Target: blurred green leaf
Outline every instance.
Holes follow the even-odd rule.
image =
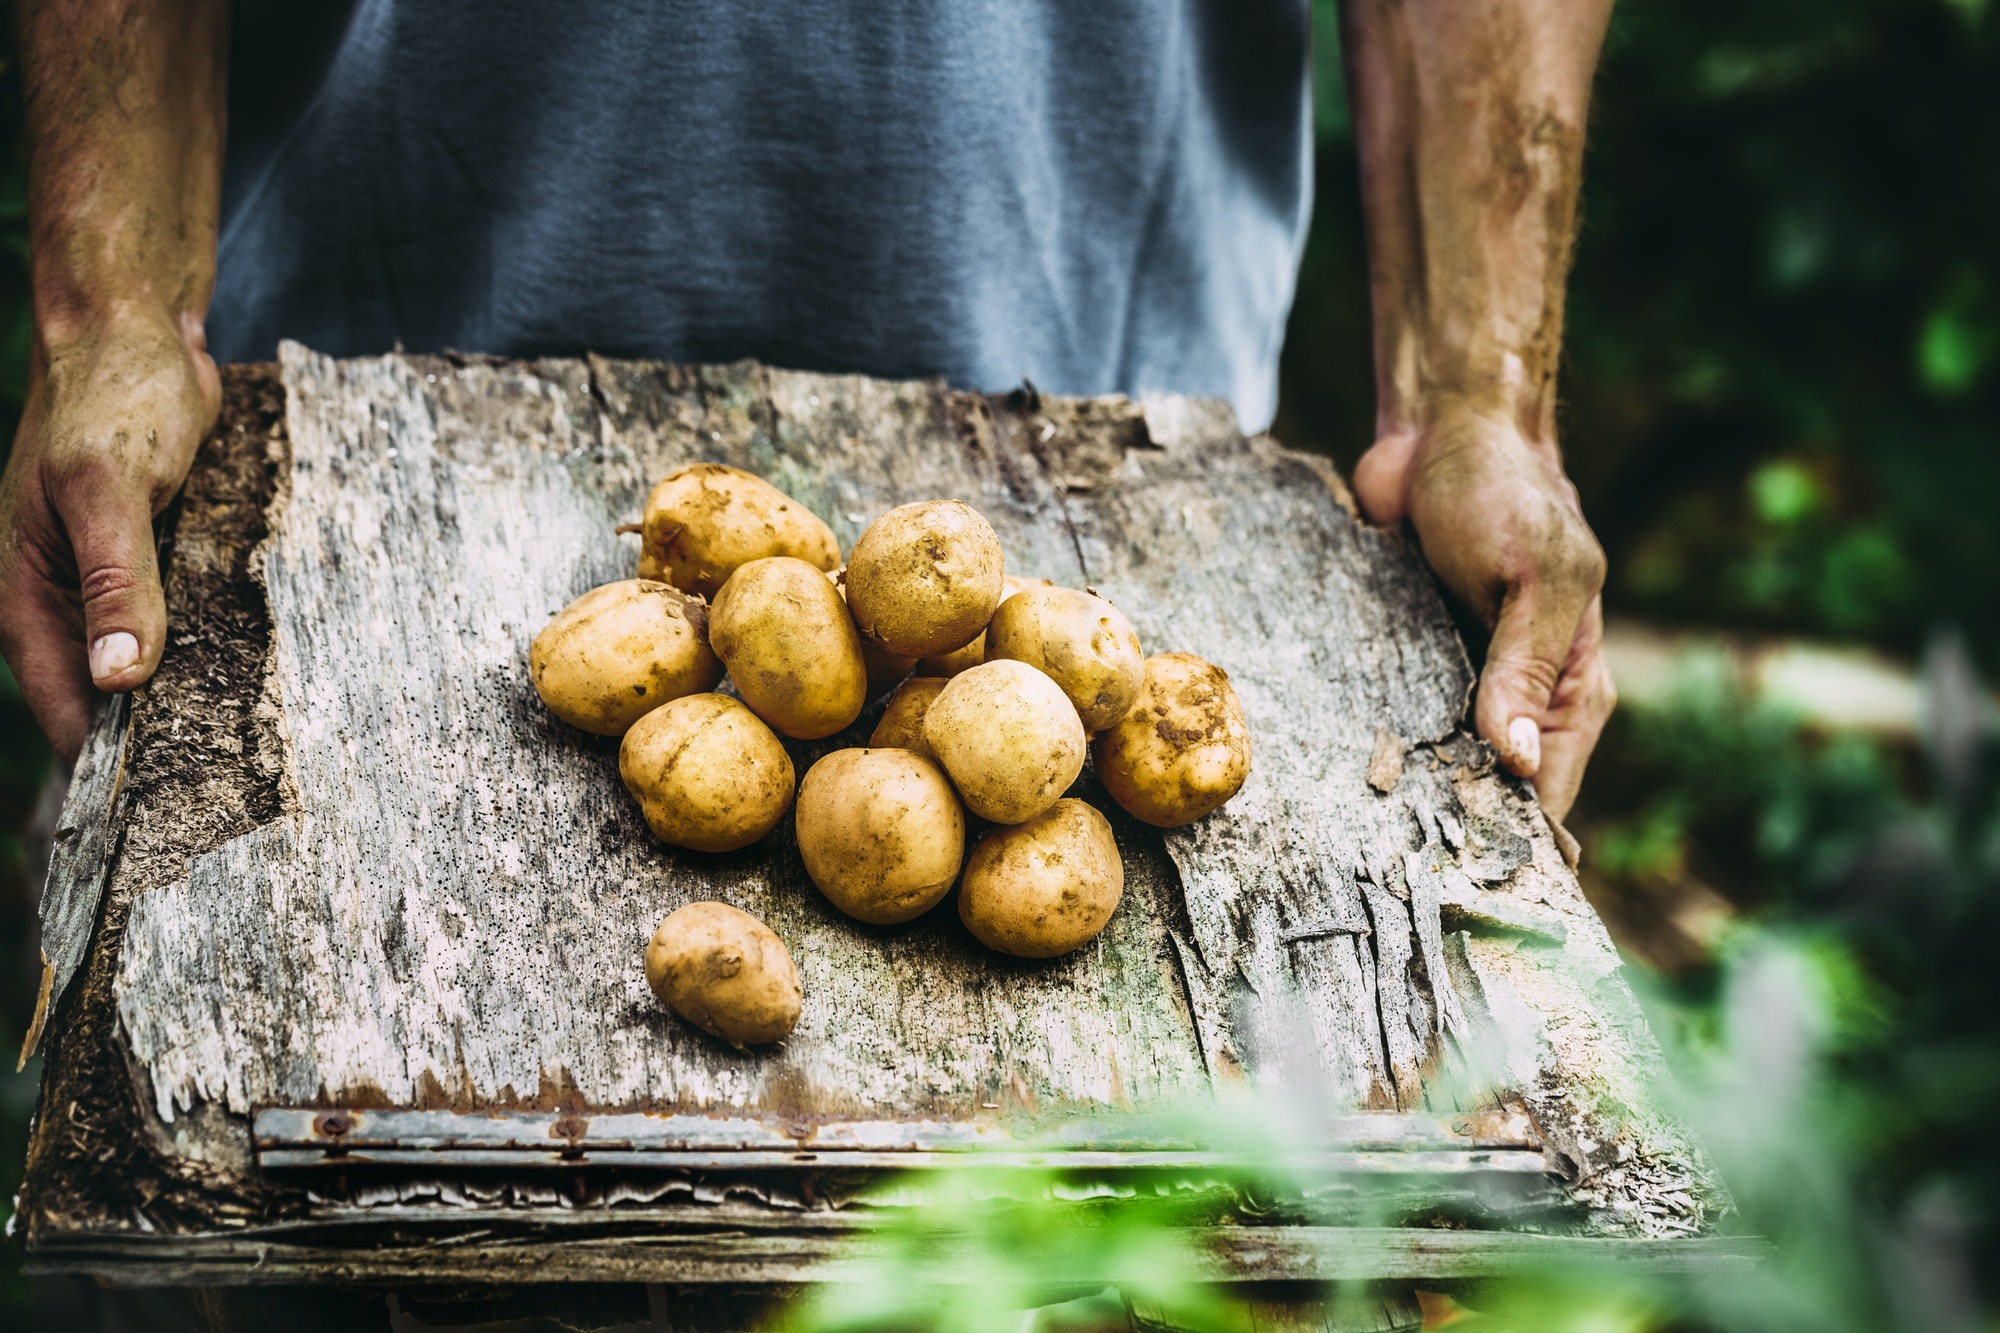
[[[1756,514],[1765,522],[1782,525],[1796,524],[1820,509],[1822,498],[1818,484],[1810,472],[1795,460],[1777,459],[1763,465],[1750,475],[1749,491]]]
[[[1916,355],[1918,374],[1927,387],[1938,394],[1957,395],[1971,388],[1991,364],[2000,339],[1993,328],[1975,322],[1968,312],[1947,306],[1933,311],[1926,319],[1918,336]]]

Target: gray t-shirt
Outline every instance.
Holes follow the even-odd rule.
[[[267,358],[284,336],[338,355],[453,349],[511,355],[597,353],[703,363],[753,357],[786,367],[943,379],[992,391],[1027,380],[1055,393],[1175,391],[1232,398],[1246,429],[1265,426],[1275,406],[1277,360],[1311,201],[1308,0],[582,0],[534,5],[520,0],[240,0],[232,62],[231,135],[210,343],[223,360]]]

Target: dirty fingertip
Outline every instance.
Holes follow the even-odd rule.
[[[141,658],[139,643],[132,633],[119,631],[99,637],[91,645],[89,651],[89,668],[93,680],[101,684],[113,680],[132,668]]]
[[[1507,731],[1507,757],[1510,762],[1509,767],[1520,776],[1533,777],[1539,769],[1541,757],[1540,726],[1536,719],[1523,715],[1512,718]]]

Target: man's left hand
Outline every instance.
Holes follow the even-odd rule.
[[[1553,447],[1531,442],[1504,416],[1467,408],[1446,409],[1421,429],[1379,438],[1355,469],[1354,490],[1366,514],[1379,525],[1411,521],[1431,565],[1443,583],[1493,630],[1475,705],[1475,729],[1498,751],[1508,771],[1533,780],[1543,809],[1560,822],[1574,802],[1588,760],[1617,699],[1602,653],[1604,558]]]

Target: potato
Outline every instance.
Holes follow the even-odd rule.
[[[598,586],[570,603],[537,634],[530,648],[530,678],[546,706],[562,720],[597,735],[620,735],[642,715],[670,700],[712,688],[722,671],[706,639],[707,606],[662,582],[628,580]]]
[[[981,817],[1002,824],[1018,824],[1048,809],[1078,777],[1087,741],[1074,707],[1054,680],[1022,662],[1003,660],[983,664],[949,679],[923,719],[926,739],[955,783],[967,807]]]
[[[963,647],[983,630],[1002,594],[1003,557],[998,539],[985,519],[964,502],[949,500],[904,505],[888,512],[867,527],[849,557],[846,578],[848,601],[863,636],[889,653],[917,658],[938,656]]]
[[[717,595],[709,617],[709,640],[746,705],[778,731],[797,739],[818,739],[839,731],[856,720],[869,696],[860,638],[837,590],[818,567],[788,556],[751,560],[739,567]]]
[[[957,877],[964,848],[964,816],[958,800],[941,769],[932,761],[901,748],[835,750],[814,764],[801,784],[795,820],[799,852],[810,877],[834,905],[852,917],[875,924],[897,924],[925,913],[945,895]]]
[[[942,679],[949,678],[983,662],[985,658],[986,633],[982,630],[973,640],[959,649],[943,655],[923,658],[916,663],[915,672],[920,677]]]
[[[939,761],[924,733],[924,719],[929,708],[946,684],[944,679],[932,677],[912,677],[901,684],[890,698],[869,740],[870,748],[896,748],[914,752],[935,763]]]
[[[754,916],[721,902],[701,901],[679,907],[662,921],[648,944],[645,957],[646,980],[657,996],[681,1017],[739,1048],[780,1040],[793,1029],[801,1012],[802,988],[794,962],[779,937]]]
[[[708,852],[724,852],[744,847],[770,832],[793,804],[794,770],[789,754],[768,727],[735,698],[705,692],[669,702],[642,717],[625,735],[619,754],[620,778],[639,804],[649,828],[667,844]]]
[[[959,899],[959,915],[970,932],[989,948],[1021,957],[1046,958],[1070,952],[1100,934],[1122,899],[1123,865],[1110,825],[1102,814],[1082,800],[1065,798],[1023,824],[995,829],[979,842],[968,859]]]
[[[1191,653],[1167,653],[1146,659],[1141,690],[1131,710],[1114,726],[1098,735],[1092,748],[1098,775],[1119,806],[1143,821],[1161,827],[1177,827],[1203,817],[1231,798],[1246,781],[1251,761],[1250,736],[1241,706],[1225,672]]]
[[[921,659],[916,665],[916,673],[921,676],[950,677],[986,661],[987,631],[983,631],[964,647],[947,654]],[[1052,587],[1051,580],[1021,578],[1011,575],[1003,575],[1003,587],[1000,605],[1005,605],[1008,599],[1029,587]]]
[[[864,638],[861,639],[863,660],[868,682],[868,697],[874,698],[909,675],[916,664],[916,659],[889,654]],[[829,572],[828,576],[846,603],[845,566]]]
[[[1002,602],[985,634],[987,660],[1016,659],[1045,672],[1060,686],[1076,708],[1086,731],[1099,732],[1122,718],[1138,694],[1144,674],[1144,656],[1135,632],[1121,612],[1098,596],[1068,588],[1048,587],[1027,590]]]
[[[654,488],[645,506],[638,574],[712,599],[738,566],[755,559],[782,555],[800,559],[827,571],[839,565],[838,542],[828,525],[799,503],[755,475],[715,462],[688,464],[672,472]]]

